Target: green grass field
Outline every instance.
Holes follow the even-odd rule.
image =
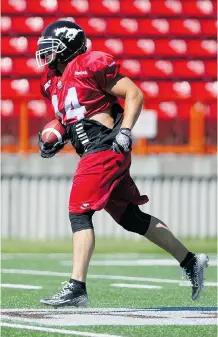
[[[181,280],[180,268],[172,264],[174,260],[169,255],[133,253],[105,254],[95,254],[90,265],[87,283],[89,298],[89,309],[71,310],[54,310],[50,312],[42,310],[47,309],[39,304],[40,298],[51,295],[61,288],[61,282],[69,279],[71,270],[71,254],[27,254],[4,253],[2,257],[2,276],[1,280],[2,288],[2,337],[37,337],[68,336],[107,337],[112,336],[135,337],[178,337],[182,336],[189,337],[213,337],[217,336],[216,324],[214,322],[215,309],[217,305],[216,272],[216,262],[214,254],[209,254],[211,265],[206,271],[206,285],[200,299],[195,302],[191,300],[191,286],[181,286],[187,283]],[[6,288],[15,285],[41,286],[41,289],[22,289]],[[141,286],[152,286],[152,288],[136,288]],[[19,309],[28,309],[25,313]],[[140,321],[142,325],[133,325]],[[11,313],[8,309],[15,309]]]

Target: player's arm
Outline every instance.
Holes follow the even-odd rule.
[[[121,126],[120,130],[113,142],[111,149],[117,153],[127,152],[131,150],[132,142],[131,130],[135,124],[141,112],[144,98],[142,91],[127,77],[122,76],[124,75],[118,74],[109,84],[106,88],[107,92],[117,97],[125,99],[124,112],[124,117]]]
[[[51,146],[52,145],[48,142],[43,142],[42,139],[42,134],[40,131],[38,134],[38,143],[40,154],[42,158],[50,158],[52,157],[62,149],[67,142],[66,138],[65,141],[58,141]],[[44,75],[41,81],[40,86],[41,93],[45,99],[51,102],[50,91],[52,71],[50,71]],[[61,120],[59,116],[55,115],[55,118],[59,120],[60,123],[62,121]]]
[[[135,124],[139,116],[142,109],[144,98],[142,91],[138,88],[133,81],[127,77],[122,76],[124,75],[119,74],[116,78],[112,80],[108,86],[107,85],[106,91],[112,95],[125,99],[124,112],[124,116],[121,128],[127,128],[131,130]]]

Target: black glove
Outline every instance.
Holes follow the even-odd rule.
[[[38,136],[38,143],[40,151],[40,153],[41,157],[46,158],[50,158],[52,157],[62,149],[67,142],[68,141],[57,142],[53,145],[52,145],[48,142],[43,143],[41,136],[41,133],[39,133]]]
[[[117,153],[122,153],[131,151],[132,147],[132,142],[131,129],[127,128],[121,128],[114,141],[113,142],[111,149],[112,150]]]

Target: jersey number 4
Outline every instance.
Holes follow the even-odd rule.
[[[77,118],[77,120],[80,120],[84,118],[84,115],[86,112],[85,106],[81,106],[79,103],[77,94],[75,86],[71,88],[69,88],[67,94],[65,101],[65,108],[66,118],[67,120]],[[58,109],[58,99],[57,95],[52,95],[52,104],[54,108],[55,112],[56,115],[62,118],[63,118],[63,113],[61,113]]]

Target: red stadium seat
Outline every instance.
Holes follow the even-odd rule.
[[[13,74],[15,75],[30,76],[39,75],[39,76],[45,72],[43,71],[45,71],[43,67],[40,68],[37,66],[35,58],[17,58],[13,59]]]
[[[139,24],[139,31],[140,35],[144,35],[144,36],[148,35],[161,36],[165,36],[169,34],[170,32],[170,21],[165,19],[146,19],[142,20],[138,20]]]
[[[146,107],[147,109],[151,109],[157,111],[159,118],[167,119],[172,118],[174,118],[178,116],[178,106],[175,102],[171,101],[164,101],[159,103],[154,101],[152,102],[148,102],[146,103]]]
[[[202,20],[201,23],[202,29],[202,33],[207,36],[210,36],[216,38],[217,34],[217,24],[216,20]]]
[[[89,17],[91,18],[77,17],[76,21],[86,32],[87,36],[98,36],[104,34],[104,35],[117,37],[123,36],[128,37],[131,35],[135,37],[142,36],[143,38],[151,36],[166,36],[170,35],[173,37],[193,36],[193,37],[204,36],[216,37],[216,25],[215,20],[211,20],[185,19],[168,19],[162,18],[148,19],[138,18],[140,19],[132,18],[111,18]],[[1,25],[4,32],[23,34],[39,35],[45,27],[56,19],[60,19],[62,17],[44,17],[40,16],[30,17],[17,17],[15,21],[6,16],[4,16]]]
[[[28,116],[40,118],[43,118],[48,115],[48,112],[51,116],[51,110],[48,106],[43,98],[35,100],[34,99],[30,99],[27,103],[28,112]],[[13,102],[12,100],[8,99],[4,99],[2,100],[1,109],[1,116],[3,117],[7,117],[18,116],[20,111],[21,107],[19,102]]]
[[[187,41],[188,51],[188,55],[190,56],[205,57],[205,56],[212,57],[210,56],[216,57],[217,51],[217,42],[214,40],[191,40],[192,41]]]
[[[151,14],[152,0],[143,0],[145,1],[135,0],[137,1],[127,0],[125,1],[121,0],[120,2],[120,6],[121,10],[120,10],[123,15],[130,16],[134,15],[135,16],[140,16],[147,15]]]
[[[28,80],[24,78],[19,78],[21,79],[2,79],[2,99],[12,99],[10,98],[14,96],[16,97],[19,95],[23,96],[34,95],[34,97],[38,97],[41,98],[40,85],[40,81],[38,80]]]
[[[97,16],[100,15],[107,15],[111,16],[113,15],[120,14],[120,6],[123,1],[118,0],[114,0],[112,1],[89,1],[89,9],[92,14]]]
[[[16,20],[12,20],[12,26],[11,31],[12,33],[27,34],[33,34],[40,35],[43,29],[49,24],[54,21],[54,18],[43,18],[40,16],[36,17],[17,17]]]
[[[186,78],[187,79],[192,78],[201,79],[205,77],[216,78],[216,61],[204,60],[187,60],[189,61],[182,60],[153,60],[149,59],[147,60],[127,59],[124,60],[120,60],[121,68],[121,72],[132,78],[136,77],[147,78],[168,78],[170,79],[175,78],[182,79]],[[2,59],[1,66],[3,75],[19,76],[27,76],[29,77],[38,75],[40,77],[44,70],[43,68],[38,68],[34,57],[26,58],[16,58],[4,57]]]
[[[151,1],[151,13],[155,15],[168,16],[172,17],[173,16],[178,16],[183,14],[183,1],[179,0],[158,0],[156,1]]]
[[[12,23],[12,19],[8,16],[2,16],[1,19],[1,32],[4,33],[9,33],[11,31]]]
[[[29,142],[36,144],[37,133],[45,126],[45,121],[54,118],[54,113],[51,104],[45,101],[40,92],[40,79],[45,69],[36,67],[35,54],[38,38],[43,30],[49,23],[62,18],[75,21],[85,30],[92,43],[92,50],[101,50],[115,55],[121,65],[121,72],[133,79],[143,92],[145,96],[145,108],[157,110],[158,120],[158,134],[156,138],[148,141],[148,143],[177,144],[188,144],[189,134],[188,129],[191,106],[196,103],[203,107],[206,119],[206,133],[205,137],[207,145],[216,144],[217,97],[216,64],[215,58],[217,53],[217,24],[215,19],[217,8],[216,0],[40,0],[3,0],[2,7],[1,30],[2,34],[2,57],[1,62],[2,84],[2,102],[1,107],[3,144],[18,144],[19,134],[19,118],[21,103],[27,103],[29,130]]]
[[[206,60],[205,63],[206,73],[208,77],[211,77],[216,78],[217,76],[217,63],[214,59],[214,61],[210,61]]]
[[[154,99],[158,101],[167,100],[176,100],[174,99],[183,100],[188,100],[192,99],[198,101],[211,101],[217,99],[217,82],[190,82],[186,81],[174,82],[165,82],[143,81],[136,81],[136,83],[142,90],[145,95],[145,97],[150,99]]]
[[[1,9],[2,13],[14,14],[17,13],[17,14],[25,12],[27,8],[27,0],[20,0],[16,1],[12,0],[13,1],[6,0],[1,2]]]
[[[186,81],[181,81],[183,82],[161,82],[159,86],[160,88],[160,96],[161,94],[163,95],[162,99],[165,100],[173,100],[175,99],[186,100],[191,98],[191,87],[190,83]]]
[[[141,62],[138,60],[131,60],[127,59],[120,62],[121,64],[121,73],[123,73],[127,76],[133,77],[134,76],[140,76],[142,70],[141,66]]]
[[[81,15],[85,15],[89,13],[90,11],[90,5],[88,0],[81,1],[73,0],[61,0],[63,1],[58,1],[58,12],[60,12],[68,16]]]
[[[198,78],[200,79],[205,76],[205,65],[203,61],[199,60],[193,60],[189,61],[175,61],[174,64],[174,68],[175,72],[174,75],[179,77],[192,78]]]
[[[92,50],[101,50],[111,54],[125,56],[129,57],[134,56],[150,56],[159,57],[163,56],[180,57],[216,57],[217,49],[217,42],[214,40],[193,40],[171,39],[173,40],[165,39],[126,39],[117,38],[107,39],[102,39],[92,38]],[[2,36],[2,54],[17,55],[34,54],[37,48],[37,43],[38,37],[27,37],[23,36],[17,37],[8,37]]]
[[[207,17],[216,15],[216,2],[212,0],[199,0],[193,1],[171,0],[134,0],[136,1],[128,0],[113,0],[109,1],[101,0],[97,1],[89,0],[60,0],[62,1],[54,0],[50,1],[46,0],[36,0],[32,1],[24,0],[19,0],[15,1],[5,0],[2,4],[2,12],[10,14],[18,13],[47,14],[54,14],[59,13],[65,15],[77,16],[91,13],[93,16],[103,15],[105,16],[110,15],[140,16],[148,15],[175,16],[180,16]]]
[[[47,0],[40,1],[42,0],[36,0],[32,1],[27,1],[27,7],[26,11],[30,13],[32,14],[30,15],[40,14],[38,15],[51,14],[56,14],[59,6],[58,5],[58,0],[46,1]],[[63,1],[66,2],[65,0]],[[69,6],[68,9],[69,11]]]
[[[34,56],[37,49],[37,45],[38,37],[27,37],[23,36],[17,37],[13,37],[3,36],[2,39],[2,52],[3,54],[16,55],[20,55],[31,54]]]
[[[17,108],[19,108],[19,104],[17,104],[18,106],[16,106],[15,101],[14,103],[12,99],[2,99],[1,102],[1,116],[2,118],[6,117],[10,117],[14,116],[18,113],[19,109]]]
[[[105,39],[92,38],[92,50],[99,50],[116,55],[131,57],[132,56],[143,56],[160,57],[164,56],[179,57],[183,56],[184,57],[216,57],[217,49],[217,42],[214,40],[202,40],[162,39],[148,39],[143,38],[139,39],[131,39],[111,38]],[[8,37],[2,36],[2,53],[8,55],[17,55],[34,54],[37,48],[37,43],[38,37],[27,37],[23,36],[17,37]]]
[[[173,39],[171,40],[159,40],[155,41],[156,51],[154,52],[158,55],[165,56],[173,56],[171,57],[180,56],[185,56],[187,53],[187,45],[186,41],[177,39]]]
[[[214,118],[212,119],[217,120],[217,104],[215,103],[211,103],[213,104],[210,104],[208,111],[209,109],[209,117]],[[217,123],[214,124],[217,125]]]
[[[121,19],[108,19],[107,22],[108,26],[107,29],[107,33],[112,34],[116,36],[118,35],[127,36],[131,35],[133,36],[139,32],[139,25],[137,20],[133,18],[125,18]]]
[[[191,84],[192,88],[192,98],[202,101],[213,100],[217,98],[217,82],[195,82]]]
[[[25,37],[2,37],[2,53],[7,54],[19,55],[23,55],[28,52],[29,52],[28,39]],[[36,51],[36,47],[35,45],[35,49]]]
[[[148,98],[155,99],[155,100],[160,98],[161,100],[162,94],[160,92],[160,87],[158,82],[152,81],[136,81],[135,83],[140,87],[143,92],[144,96],[145,94],[145,99]],[[145,103],[146,105],[146,102]]]
[[[133,54],[135,56],[154,55],[155,49],[155,43],[153,40],[149,39],[120,39],[116,38],[118,39],[92,39],[92,49],[95,50],[102,50],[109,53],[116,55],[126,56],[130,56],[130,58]]]
[[[122,72],[128,76],[134,77],[141,77],[156,78],[154,77],[163,78],[172,78],[174,71],[174,67],[172,62],[171,61],[163,60],[145,60],[140,62],[137,60],[125,60],[120,62],[121,64],[121,72]]]
[[[173,64],[171,61],[157,60],[159,61],[148,60],[139,62],[138,60],[125,60],[120,62],[121,64],[121,72],[123,72],[126,76],[135,77],[144,77],[153,78],[158,77],[171,78],[173,74],[174,70],[173,68]]]
[[[152,56],[156,57],[166,56],[177,57],[175,56],[181,57],[181,56],[190,58],[191,57],[215,57],[217,50],[217,42],[214,40],[193,40],[171,39],[173,40],[165,39],[127,39],[115,38],[113,39],[92,39],[92,46],[93,50],[100,50],[117,55],[125,56],[129,57],[134,56]]]
[[[120,55],[124,53],[124,44],[122,40],[120,39],[92,39],[92,50],[101,50],[105,52],[110,53],[114,55]]]
[[[3,57],[5,58],[1,58],[1,61],[0,66],[2,75],[7,75],[12,73],[13,69],[13,62],[12,58],[8,57]]]
[[[35,99],[29,100],[28,105],[27,103],[28,113],[29,115],[35,117],[39,118],[43,118],[47,115],[51,113],[51,109],[52,108],[48,107],[48,103],[46,104],[45,98],[44,100],[42,96],[41,99]],[[53,113],[54,115],[54,112]]]
[[[216,15],[216,9],[215,2],[210,0],[206,0],[202,1],[203,0],[199,0],[195,1],[183,1],[183,13],[188,16],[203,17],[211,16],[212,15]]]
[[[134,1],[130,0],[120,1],[121,9],[121,13],[125,15],[132,15],[136,16],[136,15],[140,16],[145,15],[150,15],[171,16],[169,17],[178,16],[184,16],[203,17],[207,16],[216,15],[216,9],[215,2],[210,0],[185,1],[181,0],[146,0],[140,1],[142,0]]]
[[[201,22],[197,19],[183,19],[185,20],[177,19],[172,19],[170,23],[171,28],[170,30],[171,34],[178,36],[201,36],[202,30],[201,26]]]
[[[149,77],[170,78],[173,76],[174,71],[174,67],[172,62],[167,60],[159,60],[155,61],[147,60],[141,62],[142,72],[142,74],[141,75],[145,77]]]
[[[190,99],[191,97],[191,87],[190,83],[186,81],[180,82],[149,82],[144,81],[140,82],[137,82],[137,83],[144,93],[146,97],[153,98],[159,101],[164,100],[186,99]]]
[[[85,19],[87,18],[78,18],[76,21],[85,31],[87,35],[87,36],[92,35],[101,35],[106,33],[107,31],[107,20],[106,20],[103,18],[92,17],[92,18]]]

